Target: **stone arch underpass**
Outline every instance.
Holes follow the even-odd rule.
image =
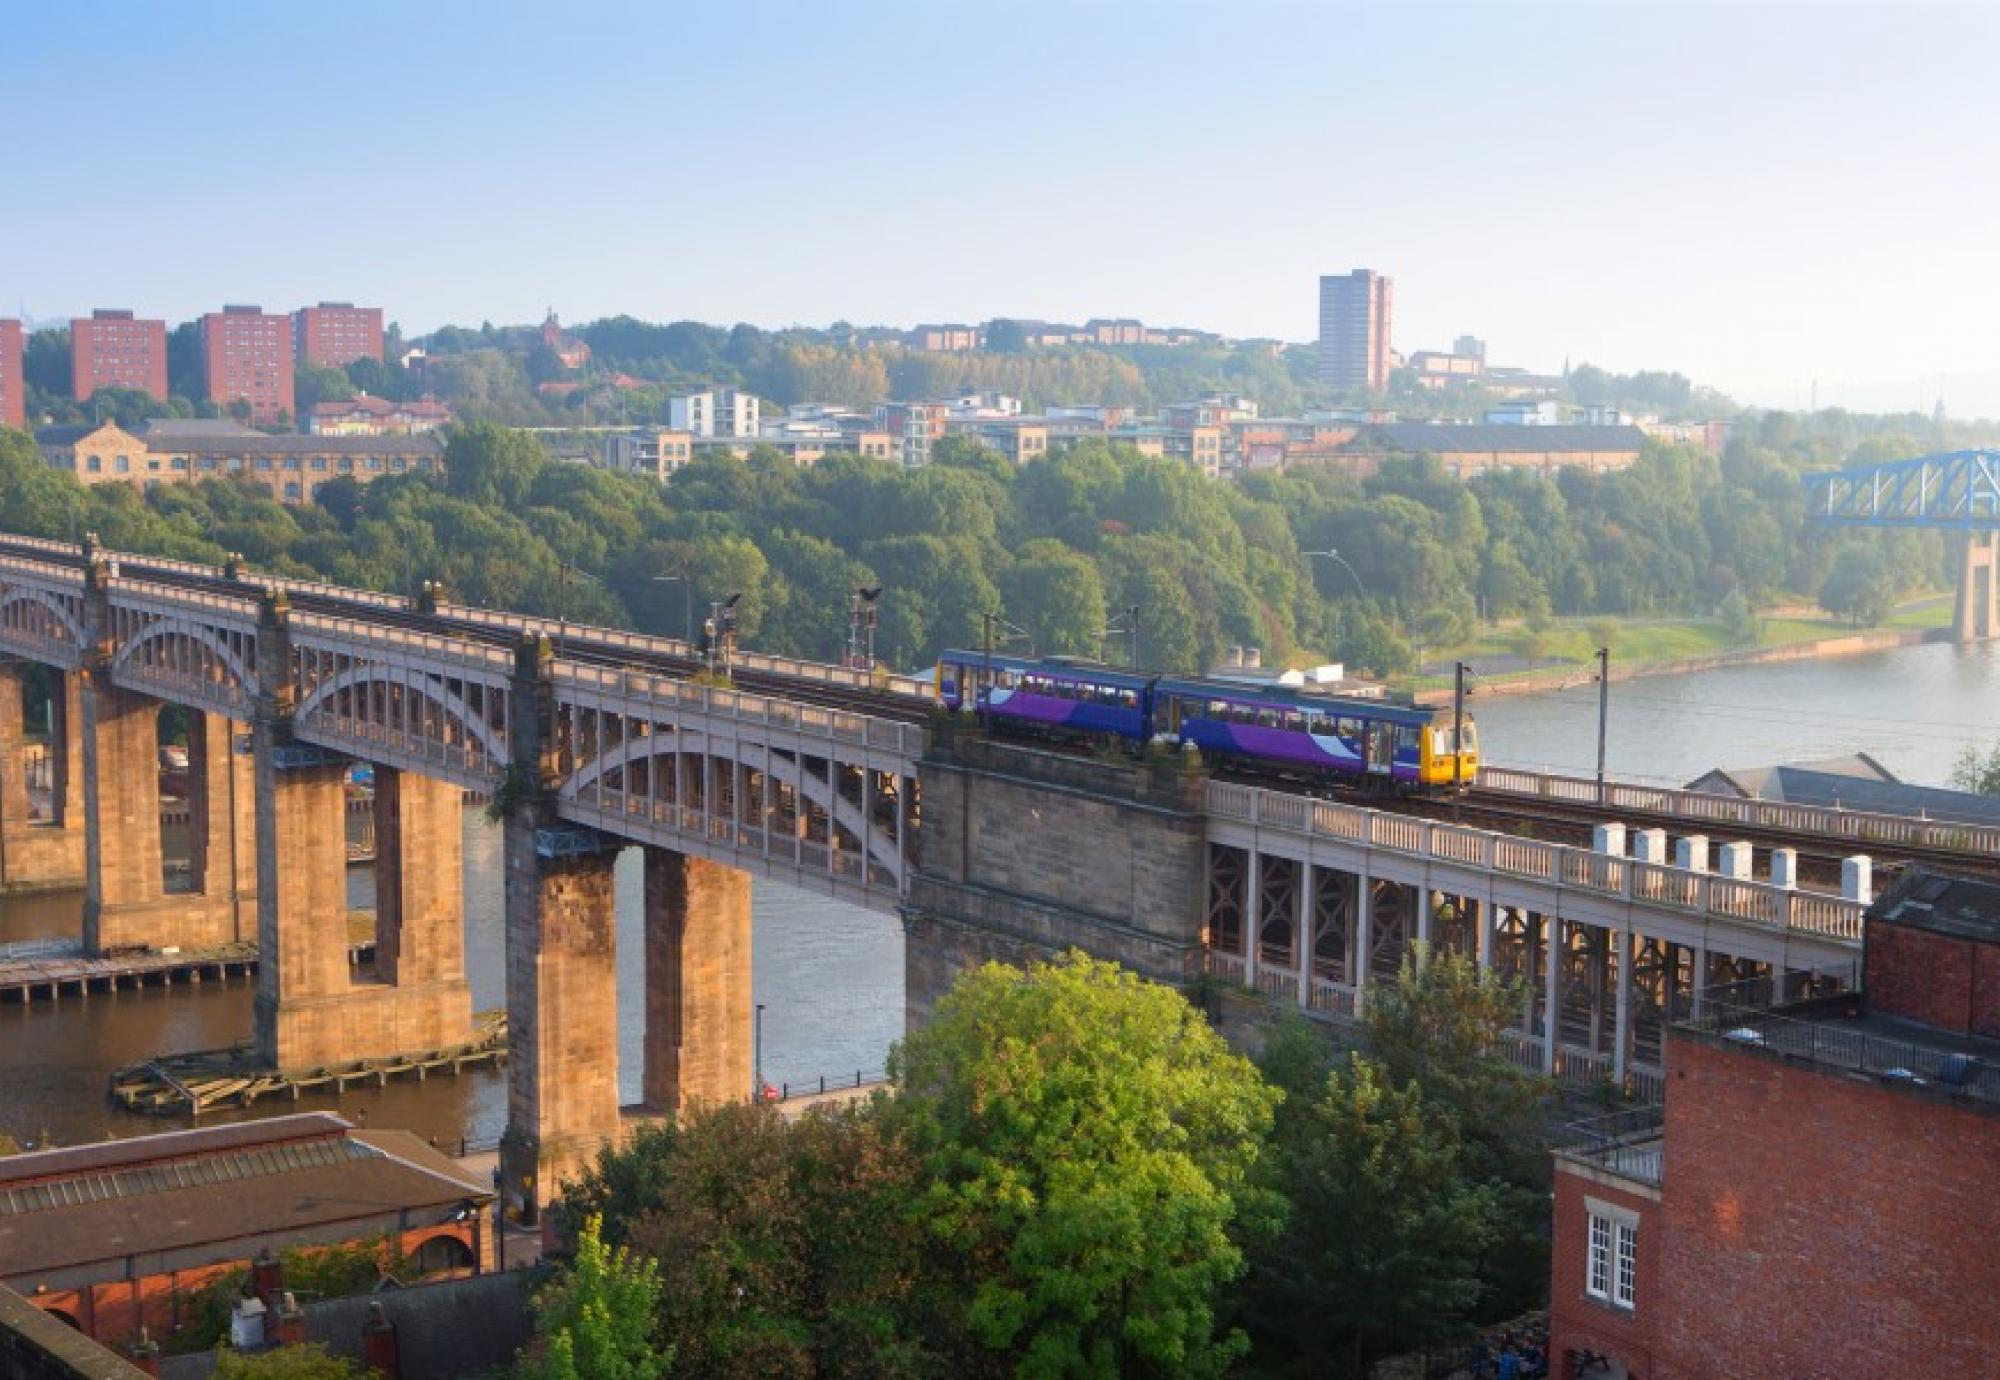
[[[830,778],[802,765],[789,750],[712,737],[698,729],[636,736],[610,746],[580,766],[563,780],[559,793],[564,800],[585,801],[597,787],[622,795],[627,791],[626,774],[631,768],[643,765],[649,774],[662,772],[661,763],[671,763],[663,779],[678,782],[682,759],[698,761],[707,756],[768,777],[770,781],[792,788],[799,799],[819,808],[835,828],[859,849],[865,846],[870,863],[888,871],[901,884],[904,862],[893,833],[874,820],[863,805],[848,797]],[[671,790],[659,794],[660,799],[676,798]]]

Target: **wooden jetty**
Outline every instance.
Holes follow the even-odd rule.
[[[426,1080],[431,1074],[460,1075],[465,1069],[498,1065],[506,1058],[506,1014],[502,1009],[478,1013],[469,1042],[447,1048],[282,1073],[257,1064],[248,1042],[225,1049],[163,1056],[126,1066],[110,1075],[110,1096],[127,1110],[161,1116],[196,1116],[219,1109],[251,1106],[263,1098],[281,1097],[296,1101],[309,1092],[343,1092],[351,1085],[385,1086],[392,1079]]]
[[[19,1004],[150,987],[189,985],[253,976],[258,967],[258,950],[252,942],[195,950],[155,950],[142,948],[90,957],[77,946],[13,958],[0,954],[0,1004]],[[375,947],[372,915],[360,911],[350,915],[349,964],[357,966],[374,961]]]

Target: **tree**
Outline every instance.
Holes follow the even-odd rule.
[[[1850,546],[1841,552],[1819,590],[1818,601],[1827,611],[1848,617],[1851,625],[1875,625],[1886,619],[1899,590],[1893,572],[1878,551]]]
[[[672,1370],[672,1353],[654,1344],[660,1288],[657,1263],[637,1258],[625,1248],[607,1246],[601,1236],[601,1218],[587,1217],[579,1236],[575,1260],[535,1298],[536,1339],[514,1367],[517,1380],[658,1380]]]
[[[451,429],[444,456],[447,492],[479,504],[519,507],[535,477],[548,458],[539,440],[530,435],[481,421]]]
[[[1097,568],[1088,559],[1049,539],[1030,543],[998,582],[1008,617],[1028,628],[1034,636],[1037,649],[1047,654],[1063,654],[1094,657],[1100,654],[1101,634],[1107,625],[1105,590]]]
[[[295,370],[294,392],[298,410],[301,415],[309,414],[317,403],[324,401],[344,401],[355,397],[356,390],[347,373],[339,368],[301,364]]]
[[[1740,588],[1730,590],[1718,607],[1718,617],[1731,640],[1738,643],[1748,643],[1756,640],[1758,628],[1757,616]]]
[[[22,377],[26,385],[54,395],[72,395],[74,391],[71,331],[67,328],[47,328],[34,331],[24,343],[21,362]]]
[[[1027,349],[1026,334],[1019,322],[1011,319],[1000,318],[987,322],[985,337],[985,347],[989,352],[1004,353],[1017,353]]]
[[[918,1205],[939,1253],[932,1267],[962,1279],[966,1327],[978,1343],[1003,1357],[1017,1376],[1220,1375],[1247,1346],[1241,1335],[1217,1330],[1217,1295],[1244,1267],[1232,1230],[1258,1196],[1249,1179],[1276,1100],[1247,1061],[1236,1054],[1177,992],[1076,952],[1025,971],[993,963],[967,973],[938,1006],[932,1023],[912,1034],[890,1057],[899,1093],[892,1110],[930,1177]]]
[[[660,1263],[659,1335],[684,1373],[745,1380],[762,1376],[913,1377],[941,1370],[921,1293],[923,1230],[915,1211],[918,1164],[871,1107],[819,1113],[792,1121],[768,1103],[700,1109],[682,1125],[647,1129],[622,1151],[604,1152],[569,1197],[573,1205],[592,1216],[605,1213],[606,1232]]]
[[[1989,796],[2000,796],[2000,745],[1996,745],[1983,754],[1968,744],[1961,751],[1953,766],[1948,782],[1952,789]]]
[[[363,1372],[351,1360],[330,1354],[322,1344],[309,1343],[285,1346],[272,1350],[248,1355],[236,1352],[225,1346],[217,1350],[215,1368],[211,1373],[215,1380],[359,1380]]]
[[[1426,1340],[1474,1316],[1485,1295],[1481,1259],[1501,1230],[1497,1192],[1464,1177],[1458,1125],[1426,1100],[1414,1083],[1394,1087],[1380,1064],[1357,1053],[1329,1071],[1326,1037],[1296,1020],[1269,1039],[1261,1063],[1269,1079],[1285,1093],[1263,1175],[1289,1206],[1283,1230],[1255,1250],[1244,1307],[1265,1366],[1281,1374],[1366,1376],[1379,1357]]]

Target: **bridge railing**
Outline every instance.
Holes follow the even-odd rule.
[[[0,570],[29,578],[38,583],[59,585],[66,588],[81,589],[84,575],[78,570],[57,566],[16,556],[0,555]]]
[[[439,615],[478,625],[541,633],[557,643],[572,642],[627,649],[649,655],[701,661],[705,653],[682,640],[581,623],[532,618],[462,605],[439,605]],[[732,665],[738,669],[781,676],[803,682],[910,697],[931,698],[931,684],[921,678],[883,674],[853,668],[739,650],[731,654]]]
[[[1609,780],[1600,788],[1595,779],[1481,765],[1478,790],[1566,803],[1585,804],[1705,824],[1721,824],[1820,835],[1855,844],[1917,848],[1985,857],[2000,857],[2000,826],[1762,800]]]
[[[418,655],[449,665],[469,667],[509,675],[515,662],[512,653],[505,648],[461,638],[424,632],[397,625],[375,623],[361,617],[295,612],[290,621],[295,642],[317,638],[339,651],[360,653],[364,648],[380,653]]]
[[[1238,784],[1212,781],[1205,786],[1208,814],[1281,831],[1321,837],[1542,883],[1554,888],[1576,890],[1781,931],[1794,931],[1858,943],[1866,904],[1856,900],[1690,870],[1580,848]]]
[[[620,700],[630,701],[630,712],[637,718],[659,708],[796,731],[839,742],[890,751],[914,760],[922,751],[924,730],[919,726],[858,713],[662,677],[643,671],[558,661],[553,670],[560,698],[563,688],[591,692],[615,705]]]

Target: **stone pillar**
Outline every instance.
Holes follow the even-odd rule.
[[[1631,1037],[1631,972],[1638,946],[1638,936],[1629,929],[1608,932],[1615,969],[1615,1006],[1613,1075],[1615,1084],[1621,1090],[1625,1088],[1630,1055]]]
[[[1553,1076],[1555,1069],[1555,1056],[1560,1026],[1560,962],[1562,942],[1561,923],[1555,916],[1545,916],[1543,920],[1545,943],[1545,961],[1544,980],[1545,986],[1543,1030],[1544,1039],[1543,1068],[1545,1073]]]
[[[696,1105],[739,1101],[753,1091],[751,875],[726,865],[651,846],[644,851],[646,1024],[643,1077],[644,1101],[656,1112],[679,1112]]]
[[[236,749],[243,727],[218,713],[195,714],[189,740],[190,817],[189,838],[195,891],[206,898],[212,942],[248,942],[256,939],[255,773],[252,757]]]
[[[1295,929],[1295,964],[1298,974],[1297,994],[1299,1009],[1309,1010],[1312,983],[1315,975],[1317,870],[1310,859],[1301,861],[1298,891],[1297,922]]]
[[[463,925],[463,792],[457,785],[377,765],[375,772],[374,816],[377,857],[376,977],[382,982],[402,987],[440,981],[464,984]]]
[[[1262,870],[1261,857],[1254,846],[1246,850],[1245,913],[1244,937],[1245,985],[1255,991],[1257,984],[1257,970],[1260,946],[1262,917]]]
[[[1787,889],[1795,889],[1797,885],[1797,854],[1794,848],[1778,848],[1772,850],[1770,857],[1770,885]]]
[[[83,693],[83,765],[86,841],[85,947],[93,955],[119,945],[179,943],[180,935],[168,936],[158,924],[166,917],[136,913],[156,906],[164,898],[159,797],[158,701],[112,687],[106,669],[86,672]]]
[[[270,725],[259,722],[255,742],[258,941],[260,954],[255,1005],[255,1040],[260,1062],[285,1071],[351,1061],[377,1051],[355,1042],[351,1011],[341,1003],[352,987],[348,958],[345,826],[345,762],[318,758],[280,765],[280,748],[270,741]]]
[[[1719,851],[1719,875],[1736,880],[1751,880],[1753,876],[1753,846],[1747,842],[1738,841],[1722,845]]]
[[[1355,937],[1355,964],[1352,975],[1355,1015],[1360,1018],[1364,1011],[1366,990],[1369,979],[1372,932],[1372,877],[1363,872],[1356,880]]]
[[[1676,839],[1675,866],[1681,870],[1699,873],[1708,873],[1710,864],[1709,841],[1707,835],[1695,834]]]
[[[85,818],[83,806],[81,677],[72,673],[60,675],[61,690],[51,700],[52,733],[48,745],[50,784],[46,815],[37,816],[28,778],[24,705],[25,662],[0,663],[0,891],[69,889],[82,886],[85,879]]]
[[[1874,897],[1872,881],[1872,858],[1865,854],[1856,854],[1843,859],[1841,873],[1841,893],[1844,899],[1860,901],[1865,904],[1872,903]]]
[[[1651,864],[1664,864],[1667,860],[1666,837],[1664,829],[1650,828],[1637,831],[1633,837],[1634,855],[1640,862]]]
[[[1623,823],[1601,823],[1593,827],[1593,850],[1601,854],[1619,857],[1624,856],[1626,850],[1627,828]]]
[[[507,821],[504,839],[508,1011],[509,1015],[508,1124],[501,1148],[503,1191],[509,1206],[531,1221],[539,1205],[557,1196],[561,1182],[589,1163],[599,1148],[615,1140],[619,1126],[617,1011],[614,911],[613,850],[585,851],[556,856],[538,846],[535,822],[519,817]]]

